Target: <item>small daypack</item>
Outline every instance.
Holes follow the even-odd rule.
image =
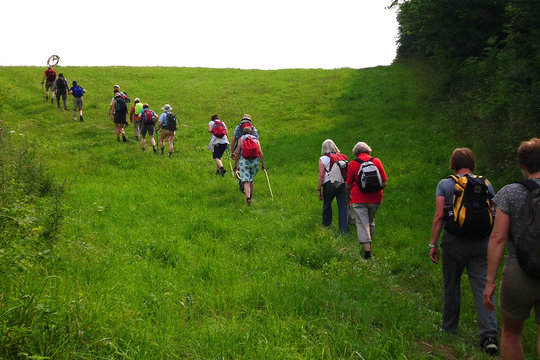
[[[525,180],[517,182],[527,188],[528,194],[523,209],[523,226],[520,236],[519,243],[515,244],[518,261],[522,269],[529,274],[540,279],[540,186],[533,180]]]
[[[168,112],[167,115],[167,122],[166,126],[163,126],[163,128],[168,130],[175,131],[177,130],[177,119],[175,114]]]
[[[143,119],[145,124],[150,124],[154,123],[154,115],[153,111],[148,109],[149,110],[144,110]]]
[[[375,158],[371,157],[368,161],[364,161],[357,158],[354,160],[361,164],[355,180],[360,190],[365,193],[373,193],[383,189],[382,183],[382,179],[378,168],[374,165],[372,161]]]
[[[247,127],[249,127],[253,128],[253,125],[251,121],[246,119],[247,120],[242,120],[240,123],[240,127],[242,130]]]
[[[333,186],[338,187],[346,182],[348,165],[348,157],[343,154],[330,153],[325,155],[330,158],[330,161],[327,172],[330,180]]]
[[[214,122],[212,128],[212,133],[215,137],[220,138],[224,137],[226,132],[225,130],[225,126],[223,122],[219,120],[214,120]]]
[[[454,175],[448,176],[455,181],[455,189],[452,198],[451,204],[445,206],[444,213],[445,218],[444,225],[445,230],[456,235],[468,238],[475,238],[484,237],[490,235],[493,225],[493,215],[491,209],[491,195],[488,189],[488,182],[486,178],[482,176],[474,176],[466,174],[460,177]]]
[[[73,96],[76,97],[82,97],[84,95],[84,91],[82,87],[78,85],[77,85],[73,87]]]
[[[53,70],[47,70],[46,73],[47,82],[51,82],[55,81],[56,77],[56,72]]]
[[[116,96],[115,99],[116,103],[115,108],[115,113],[122,114],[126,114],[128,109],[127,108],[126,102],[124,98],[121,96]],[[78,96],[76,95],[75,94],[75,87],[74,89],[74,96]]]
[[[60,78],[60,77],[55,81],[55,85],[57,89],[60,93],[63,93],[68,86],[66,81],[65,78]]]
[[[259,152],[259,146],[258,144],[251,135],[245,137],[242,144],[242,157],[246,159],[254,159],[258,158]]]

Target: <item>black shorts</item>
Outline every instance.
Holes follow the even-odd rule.
[[[150,124],[142,123],[142,128],[141,133],[142,137],[145,137],[147,133],[151,136],[155,135],[154,134],[154,130],[155,128],[154,123]]]
[[[213,159],[217,159],[215,158],[221,159],[223,155],[223,154],[227,148],[228,144],[224,143],[225,144],[216,144],[214,147],[213,155]]]
[[[127,113],[115,113],[114,116],[114,123],[117,124],[125,124],[126,122],[126,117]]]

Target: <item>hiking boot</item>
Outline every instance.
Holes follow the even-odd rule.
[[[215,175],[220,175],[221,174],[220,170],[216,170]]]
[[[117,137],[117,141],[120,142],[120,137]]]
[[[122,139],[124,143],[128,141],[127,140],[125,136],[126,135],[122,135]]]
[[[250,206],[251,204],[251,197],[247,198],[246,199],[247,205]]]
[[[222,168],[221,166],[220,171],[222,178],[226,172],[226,169],[223,167]]]
[[[153,147],[153,152],[156,153],[157,153],[157,148],[155,147]]]
[[[172,158],[172,152],[169,152],[169,158]]]
[[[368,260],[372,258],[371,252],[366,252],[363,257],[364,260]]]
[[[77,118],[75,116],[73,120],[76,121],[77,121]]]
[[[54,98],[51,98],[51,104],[55,103],[54,102]]]
[[[145,150],[145,148],[143,146],[142,149],[143,153]]]
[[[63,109],[67,111],[69,109],[66,107]]]
[[[161,148],[161,155],[164,155],[164,148]]]
[[[481,347],[483,351],[489,355],[493,356],[498,354],[498,342],[496,338],[494,337],[486,337],[481,343]]]
[[[81,122],[85,121],[83,119],[83,117],[84,116],[80,115],[80,122]]]
[[[46,97],[45,97],[47,102],[48,102],[48,98],[49,99],[47,95]]]

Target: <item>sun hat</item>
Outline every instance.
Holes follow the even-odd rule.
[[[169,104],[165,104],[163,108],[162,109],[162,110],[167,111],[171,111],[172,109],[172,108]]]
[[[119,90],[120,86],[118,85],[114,85],[114,88],[118,88]]]
[[[140,99],[139,98],[135,98],[134,101],[135,102],[140,102]]]
[[[244,114],[242,118],[242,120],[247,119],[247,120],[251,120],[251,116],[248,114]]]

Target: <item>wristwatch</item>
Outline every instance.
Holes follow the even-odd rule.
[[[437,244],[429,244],[428,246],[430,249],[435,248],[439,247],[438,246]]]

